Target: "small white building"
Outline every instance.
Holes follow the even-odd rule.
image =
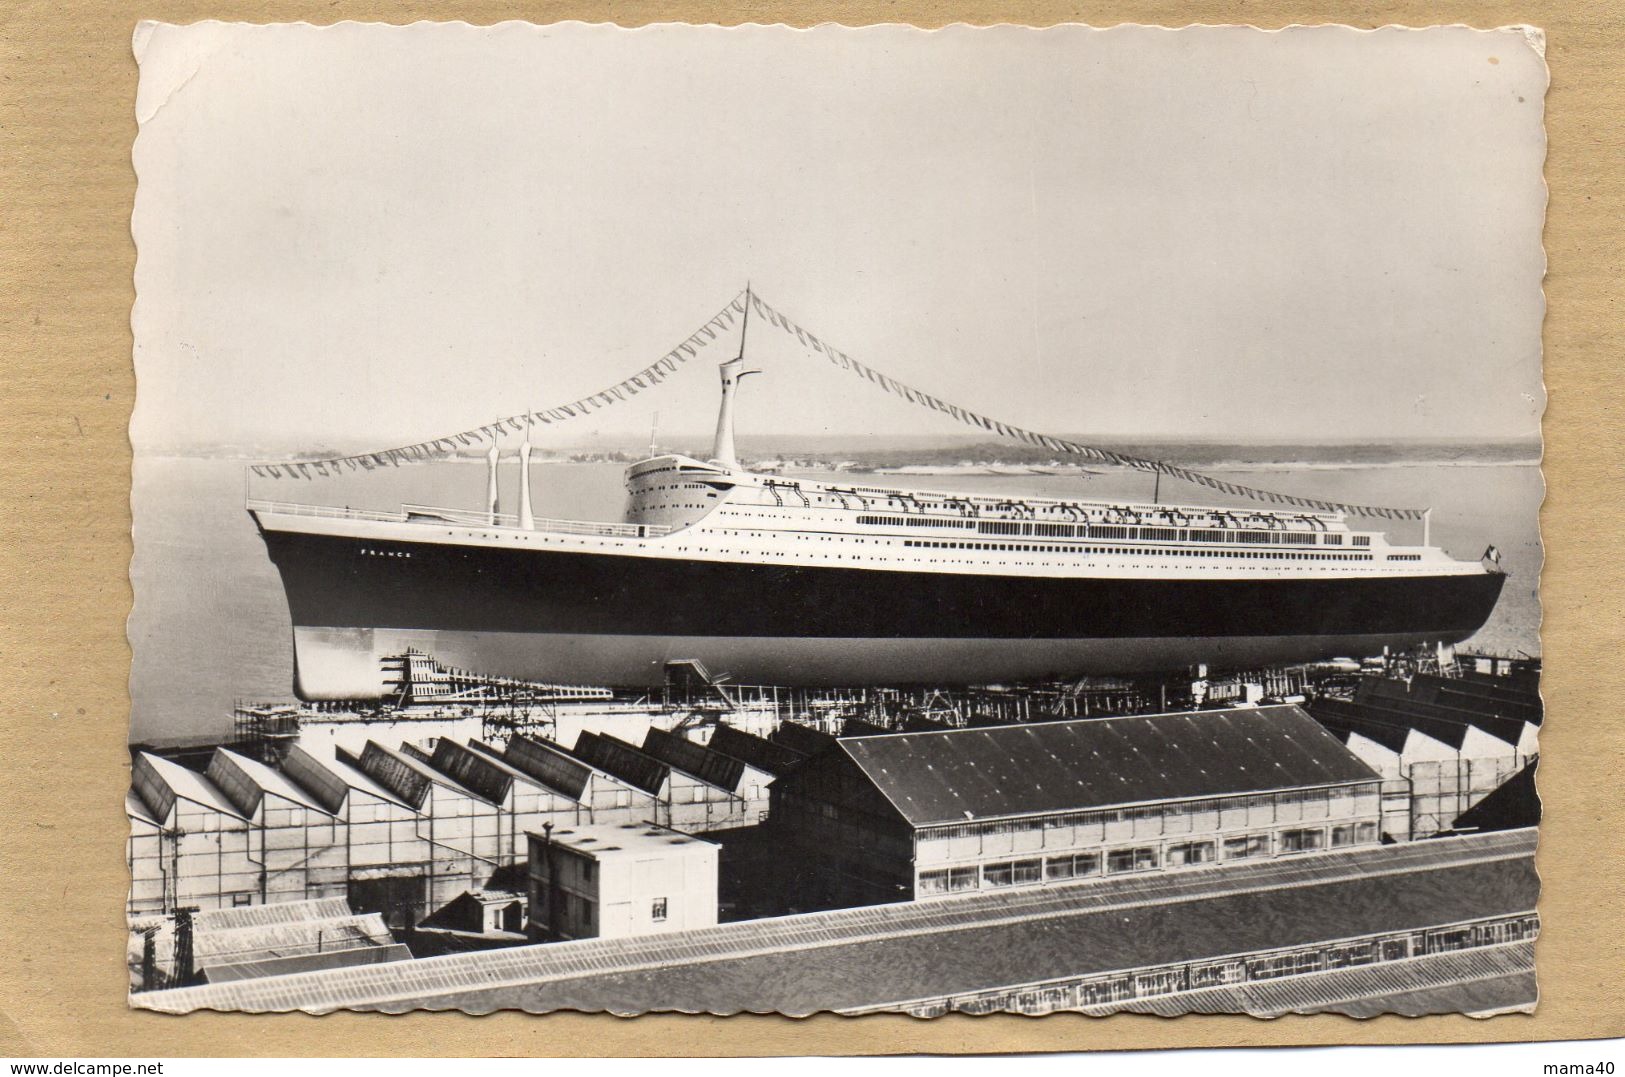
[[[529,935],[536,940],[555,940],[642,935],[715,926],[718,914],[718,845],[660,826],[625,824],[616,826],[581,826],[529,833]]]

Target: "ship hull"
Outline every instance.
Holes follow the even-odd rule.
[[[267,529],[264,539],[282,577],[293,621],[298,693],[306,699],[363,699],[387,694],[380,661],[415,647],[445,664],[489,675],[568,683],[644,686],[662,683],[665,662],[693,658],[738,683],[829,685],[964,684],[1180,669],[1197,664],[1240,667],[1379,653],[1382,648],[1460,642],[1481,627],[1493,608],[1505,577],[1484,571],[1434,575],[1247,578],[1041,577],[794,565],[394,541],[379,557],[377,540]]]

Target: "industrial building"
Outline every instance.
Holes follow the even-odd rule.
[[[1465,671],[1453,677],[1416,673],[1405,679],[1362,677],[1351,699],[1319,698],[1309,705],[1311,714],[1386,780],[1383,831],[1394,840],[1421,838],[1452,828],[1454,819],[1502,786],[1537,757],[1542,705],[1538,692],[1523,679]]]
[[[586,823],[645,823],[660,814],[655,797],[540,741],[515,736],[502,754],[476,741],[465,746],[443,737],[429,750],[408,743],[395,750],[369,740],[358,753],[335,747],[332,759],[322,759],[296,744],[287,747],[275,768],[219,747],[202,773],[146,752],[135,755],[127,813],[131,825],[126,855],[132,881],[127,910],[132,917],[192,907],[207,910],[336,896],[345,897],[358,912],[380,912],[392,929],[408,929],[461,895],[479,891],[503,868],[525,861],[528,830]]]
[[[807,866],[801,881],[803,907],[830,907],[1064,883],[1084,878],[1194,867],[1372,845],[1379,841],[1381,777],[1295,705],[1068,721],[945,731],[841,737],[773,785],[771,827]]]
[[[131,915],[190,906],[205,908],[230,907],[255,903],[262,889],[260,866],[252,856],[251,823],[215,784],[202,775],[162,757],[140,751],[132,762],[132,789],[126,800],[130,829],[126,854],[132,878],[129,906]]]
[[[773,775],[675,733],[650,727],[640,748],[611,735],[583,731],[570,754],[653,798],[656,810],[654,822],[693,833],[755,824],[768,807],[768,787]]]
[[[612,938],[696,929],[716,925],[718,904],[718,848],[714,843],[653,825],[624,824],[617,826],[589,826],[547,830],[529,835],[529,933],[534,940]]]
[[[308,971],[410,960],[410,950],[397,943],[378,914],[355,914],[342,896],[190,912],[182,918],[146,917],[132,922],[129,958],[132,990],[160,989],[198,983],[215,983]]]
[[[1534,1005],[1533,945],[1538,929],[1533,829],[1395,845],[1370,845],[1335,856],[1250,861],[1225,871],[1110,877],[1024,891],[972,892],[941,899],[749,921],[636,939],[603,938],[434,958],[375,969],[361,968],[141,994],[131,1001],[139,1007],[178,1013],[206,1007],[249,1012],[367,1008],[395,1011],[422,1006],[480,1013],[498,1009],[640,1012],[682,1009],[724,1014],[900,1011],[925,1015],[949,1011],[1042,1013],[1064,1009],[1234,1012],[1487,1013]]]

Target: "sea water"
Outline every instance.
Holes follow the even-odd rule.
[[[128,626],[133,651],[131,739],[146,740],[219,735],[229,730],[236,701],[285,701],[292,696],[292,627],[279,579],[244,505],[246,497],[392,511],[406,503],[479,510],[485,498],[486,470],[482,461],[445,461],[305,480],[252,478],[241,459],[145,457],[136,461],[132,496],[135,550],[131,571],[136,600]],[[1542,559],[1537,520],[1544,486],[1537,465],[1455,463],[1344,467],[1316,465],[1210,469],[1210,473],[1246,485],[1340,502],[1392,506],[1432,507],[1431,541],[1458,558],[1475,560],[1493,543],[1511,577],[1488,624],[1463,647],[1499,654],[1539,654],[1538,578]],[[797,473],[849,484],[1067,498],[1151,501],[1154,479],[1141,473],[1069,469],[1060,474],[981,474],[949,468],[938,474]],[[533,508],[538,517],[619,521],[625,503],[624,463],[545,463],[532,467]],[[1162,501],[1209,505],[1249,504],[1208,490],[1165,481],[1157,493]],[[500,494],[505,513],[517,508],[517,464],[505,461]],[[1371,521],[1398,542],[1421,541],[1420,523]]]

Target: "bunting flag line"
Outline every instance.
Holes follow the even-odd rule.
[[[1224,480],[1167,462],[1155,461],[1028,430],[951,403],[891,377],[856,360],[747,290],[738,294],[717,313],[658,360],[608,388],[560,405],[509,417],[468,430],[401,447],[313,461],[250,464],[252,474],[270,478],[306,478],[385,467],[442,457],[480,442],[495,439],[507,432],[521,432],[531,423],[549,425],[580,417],[654,388],[725,333],[746,313],[746,300],[757,315],[842,370],[848,371],[909,403],[942,413],[961,423],[1014,440],[1099,462],[1163,475],[1234,496],[1310,510],[1393,520],[1423,520],[1426,510],[1350,504],[1267,491]]]
[[[271,478],[305,478],[337,472],[341,467],[351,471],[366,470],[443,457],[461,447],[496,438],[507,431],[522,432],[530,422],[546,425],[564,422],[621,401],[657,385],[711,343],[724,335],[745,311],[743,290],[683,342],[653,363],[611,387],[565,404],[505,418],[465,431],[401,447],[315,461],[250,464],[249,469],[255,475]]]
[[[915,405],[941,412],[964,424],[978,427],[1011,439],[1113,465],[1159,474],[1232,495],[1327,513],[1337,513],[1392,520],[1423,520],[1424,509],[1384,507],[1343,503],[1267,491],[1224,480],[1166,462],[1150,460],[1027,430],[952,404],[874,370],[807,331],[753,293],[749,294],[752,307],[763,320],[781,329],[843,370],[848,370]]]

